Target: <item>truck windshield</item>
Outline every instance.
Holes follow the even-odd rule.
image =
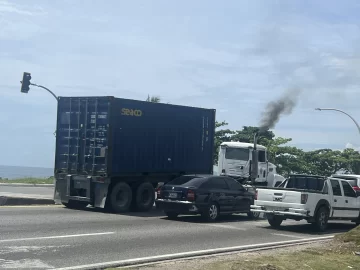
[[[249,149],[239,148],[227,148],[226,151],[225,158],[228,159],[235,160],[239,160],[248,161],[249,159]]]

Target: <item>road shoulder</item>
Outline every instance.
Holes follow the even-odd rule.
[[[345,238],[339,237],[333,240],[283,248],[252,252],[244,252],[227,255],[211,256],[193,259],[179,260],[151,265],[146,266],[130,267],[130,269],[145,270],[163,270],[167,269],[178,270],[188,269],[199,270],[225,270],[229,269],[246,270],[278,270],[282,269],[293,270],[305,269],[320,270],[357,269],[360,264],[360,255],[357,255],[360,250],[360,225],[358,227],[345,234]],[[351,241],[358,239],[357,243]]]

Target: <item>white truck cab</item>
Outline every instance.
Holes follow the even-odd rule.
[[[254,144],[250,143],[240,142],[223,142],[220,146],[219,150],[218,167],[218,173],[224,175],[230,176],[236,178],[241,178],[246,179],[250,177],[250,174],[253,155]],[[255,184],[263,186],[274,187],[278,185],[286,179],[283,176],[276,174],[276,166],[268,161],[267,156],[267,148],[261,145],[257,145],[258,157],[258,176],[255,181]]]

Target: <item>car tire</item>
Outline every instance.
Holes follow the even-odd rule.
[[[203,219],[209,222],[213,222],[217,220],[219,217],[220,213],[220,209],[217,203],[213,202],[208,205],[208,207],[201,214]]]
[[[165,212],[166,216],[167,214],[168,219],[176,219],[177,218],[179,214],[175,212]]]
[[[132,199],[132,190],[128,184],[123,182],[120,182],[115,185],[112,189],[110,195],[110,205],[113,212],[118,213],[127,212],[129,209],[131,205]]]
[[[329,210],[327,207],[323,206],[319,208],[315,215],[315,221],[312,223],[315,229],[320,232],[325,232],[328,226]]]
[[[259,219],[260,216],[260,212],[253,212],[251,211],[247,213],[248,217],[252,219]]]
[[[135,206],[137,211],[149,211],[153,207],[155,200],[155,190],[152,184],[148,182],[147,182],[140,184],[136,190],[135,197]]]
[[[68,203],[62,203],[66,208],[73,209],[78,209],[78,210],[86,208],[89,204],[88,202],[79,201],[69,200]]]
[[[267,220],[268,218],[268,223],[269,223],[271,227],[278,228],[280,227],[283,221],[283,218],[279,216],[275,215],[268,215]]]

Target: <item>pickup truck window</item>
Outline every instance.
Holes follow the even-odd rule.
[[[354,190],[349,183],[345,181],[341,181],[342,183],[344,194],[344,196],[349,197],[357,197],[355,192]]]
[[[341,188],[338,180],[330,180],[332,187],[334,197],[335,196],[342,196]]]
[[[303,189],[322,191],[324,187],[324,184],[325,180],[321,178],[314,177],[300,176],[293,176],[288,179],[287,183],[286,188]],[[286,185],[285,184],[284,182],[281,186],[282,186]]]

